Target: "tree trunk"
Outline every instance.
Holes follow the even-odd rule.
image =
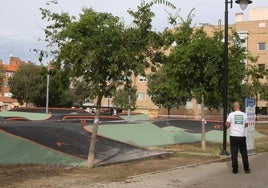
[[[170,116],[171,108],[166,109],[168,110],[168,118],[170,118]]]
[[[93,168],[94,166],[94,156],[95,152],[96,140],[98,132],[98,128],[100,116],[101,102],[104,95],[106,93],[113,87],[117,84],[117,81],[113,81],[109,86],[108,84],[104,91],[99,94],[97,98],[96,110],[95,119],[94,117],[94,122],[92,130],[91,140],[90,145],[88,157],[88,168]]]
[[[98,127],[100,115],[101,99],[103,98],[99,96],[97,100],[96,114],[95,115],[94,122],[92,130],[91,140],[90,145],[88,156],[88,168],[93,168],[94,166],[94,156],[95,152],[96,140],[98,131]]]
[[[205,122],[204,107],[204,95],[202,95],[201,110],[202,118],[201,116],[202,120],[202,133],[201,138],[202,136],[201,141],[201,146],[202,150],[205,150],[206,148],[206,137],[205,126]]]

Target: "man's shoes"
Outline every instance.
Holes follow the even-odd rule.
[[[238,172],[238,170],[236,169],[234,169],[232,170],[233,174],[237,174]]]
[[[247,169],[246,171],[245,169],[245,173],[251,173],[251,169]]]

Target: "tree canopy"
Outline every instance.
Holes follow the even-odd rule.
[[[90,83],[91,90],[89,96],[97,99],[96,105],[97,107],[93,129],[92,138],[89,154],[89,166],[93,168],[94,151],[97,132],[97,128],[100,112],[101,100],[105,94],[121,85],[131,87],[131,74],[144,75],[146,68],[152,67],[162,61],[161,40],[160,34],[152,31],[152,18],[154,14],[151,10],[152,4],[142,1],[137,11],[129,10],[129,14],[133,17],[133,25],[127,28],[119,18],[108,13],[97,12],[92,9],[83,9],[83,12],[77,18],[71,16],[67,13],[54,13],[46,9],[40,9],[44,19],[50,24],[45,28],[46,39],[51,47],[51,51],[55,56],[53,67],[64,70],[70,77],[75,78],[82,77],[86,82]],[[41,51],[41,56],[44,54]]]
[[[18,69],[9,80],[10,90],[11,93],[14,95],[11,97],[17,99],[20,104],[26,103],[26,104],[34,102],[33,101],[33,99],[36,94],[37,91],[40,91],[39,87],[41,87],[44,80],[43,79],[41,74],[42,70],[42,68],[30,62],[31,63],[21,64]],[[41,94],[42,96],[42,93],[38,93],[39,95]],[[39,83],[41,84],[36,84]]]
[[[137,94],[136,95],[137,89],[133,87],[131,88],[124,87],[124,88],[117,89],[117,90],[113,92],[113,99],[112,103],[123,110],[133,109],[132,110],[136,108],[136,104]]]
[[[163,70],[168,78],[175,96],[182,96],[185,101],[195,98],[201,103],[202,95],[204,96],[206,106],[210,108],[218,108],[222,106],[223,98],[223,74],[224,70],[223,57],[223,35],[221,30],[215,30],[212,36],[208,36],[203,27],[194,29],[191,25],[191,17],[190,15],[186,21],[182,20],[182,24],[174,30],[166,30],[164,34],[167,47],[172,46],[170,50],[170,54],[167,55],[167,60],[163,67]],[[228,101],[230,102],[241,98],[241,93],[243,90],[242,82],[245,77],[246,71],[246,67],[244,61],[247,57],[246,49],[241,45],[241,41],[235,32],[230,38],[229,57],[229,78]]]
[[[163,70],[160,67],[160,69],[153,73],[154,74],[149,75],[148,82],[147,87],[148,85],[148,92],[151,97],[152,102],[161,108],[162,107],[166,108],[168,111],[168,115],[170,115],[170,112],[171,108],[180,106],[179,105],[179,104],[183,104],[184,99],[182,98],[185,97],[181,94],[177,94],[181,91],[177,91],[175,96],[171,83],[170,83],[168,79],[168,76],[164,74]]]
[[[20,104],[32,104],[39,107],[44,107],[46,104],[47,79],[47,73],[48,75],[47,67],[42,66],[29,62],[30,63],[21,64],[19,68],[13,75],[9,80],[10,92],[14,95],[11,97],[17,99]],[[73,99],[73,95],[69,88],[70,83],[68,77],[65,73],[59,70],[52,70],[48,73],[50,74],[49,99],[49,107],[69,107],[73,106],[74,101]]]

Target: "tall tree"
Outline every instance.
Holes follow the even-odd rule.
[[[182,20],[183,21],[181,26],[176,28],[175,31],[165,31],[166,41],[169,46],[175,42],[167,58],[168,59],[163,68],[171,81],[174,91],[185,91],[183,92],[187,97],[183,99],[188,100],[192,98],[196,98],[200,104],[204,95],[205,105],[210,108],[218,108],[222,105],[223,97],[222,93],[223,83],[223,45],[222,40],[223,38],[222,31],[216,30],[212,36],[208,36],[202,27],[194,30],[191,26],[191,17],[190,15],[186,21]],[[246,49],[241,46],[241,41],[235,32],[230,39],[231,43],[229,49],[229,87],[228,94],[229,98],[228,101],[230,102],[239,98],[243,90],[242,83],[246,73],[246,65],[243,63],[247,56]]]
[[[77,18],[72,17],[67,13],[57,14],[45,9],[41,9],[42,16],[51,24],[45,28],[46,40],[52,45],[58,46],[53,51],[56,57],[54,66],[59,69],[61,68],[70,73],[72,77],[79,77],[81,76],[91,82],[91,91],[90,95],[97,98],[96,107],[96,113],[92,133],[88,158],[88,167],[93,168],[95,147],[100,113],[101,100],[106,93],[120,85],[131,85],[130,77],[134,72],[135,76],[139,74],[144,75],[144,70],[149,67],[158,63],[161,59],[160,44],[160,37],[158,33],[151,31],[152,26],[151,22],[154,15],[150,8],[150,4],[142,2],[137,11],[128,11],[133,17],[133,27],[126,28],[120,19],[108,13],[100,13],[96,12],[92,9],[83,9],[83,13]]]
[[[77,106],[81,106],[86,102],[91,101],[95,98],[90,98],[91,85],[90,83],[82,79],[84,78],[74,78],[72,82],[73,87],[72,90],[73,90],[74,104]]]
[[[186,21],[181,18],[182,24],[172,31],[166,30],[164,34],[166,44],[169,49],[171,45],[170,52],[167,57],[167,62],[164,64],[163,69],[165,73],[169,78],[172,87],[171,91],[177,91],[174,96],[179,96],[183,93],[185,97],[183,97],[184,100],[188,100],[194,98],[200,103],[202,103],[202,107],[205,105],[210,108],[218,108],[222,106],[223,98],[223,93],[222,89],[224,84],[223,79],[224,74],[223,53],[224,48],[222,41],[223,38],[222,31],[216,30],[212,36],[208,36],[203,27],[193,29],[191,26],[192,17],[190,12]],[[242,41],[235,32],[230,39],[231,43],[229,47],[229,78],[228,83],[229,87],[228,92],[228,99],[229,103],[234,100],[238,99],[243,91],[243,87],[242,82],[246,73],[246,67],[244,61],[247,57],[245,48],[241,44]],[[204,109],[202,108],[202,139],[201,143],[202,149],[205,149],[205,137],[204,114]]]
[[[179,95],[177,93],[181,91],[176,91],[176,93],[175,93],[171,84],[168,79],[168,76],[164,74],[163,70],[160,68],[159,70],[149,76],[148,81],[148,92],[151,97],[151,99],[157,106],[166,108],[168,111],[168,116],[170,116],[170,112],[173,107],[178,107],[184,100],[184,96],[181,92]]]
[[[21,64],[18,69],[9,80],[10,90],[10,92],[14,95],[11,97],[17,99],[20,104],[26,103],[26,105],[33,102],[33,97],[35,92],[40,90],[38,89],[39,85],[35,83],[42,83],[42,78],[41,74],[42,68],[30,62],[31,63]]]
[[[132,88],[125,87],[123,88],[117,89],[117,90],[113,92],[113,101],[112,101],[115,106],[119,107],[124,110],[133,109],[137,108],[136,107],[137,94],[136,96],[137,89],[132,87]]]
[[[47,73],[48,75],[47,67],[36,65],[32,63],[25,63],[27,64],[22,64],[9,80],[10,88],[13,95],[12,97],[18,100],[20,104],[24,104],[24,103],[28,104],[30,103],[36,106],[40,107],[44,107],[46,104],[46,93]],[[69,80],[65,73],[59,70],[50,70],[50,74],[49,104],[50,107],[71,107],[73,104],[73,100],[71,91],[69,89]]]

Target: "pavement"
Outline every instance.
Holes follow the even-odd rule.
[[[241,158],[239,158],[240,165],[238,174],[233,174],[231,170],[231,161],[229,160],[223,162],[217,161],[213,161],[209,163],[203,164],[198,164],[187,166],[180,167],[162,171],[144,174],[136,176],[129,177],[127,180],[119,182],[105,182],[99,183],[92,185],[86,185],[78,188],[88,187],[95,188],[224,188],[228,187],[245,188],[266,188],[268,184],[268,153],[262,153],[249,156],[250,166],[252,171],[250,174],[246,174],[243,170],[241,162]]]

